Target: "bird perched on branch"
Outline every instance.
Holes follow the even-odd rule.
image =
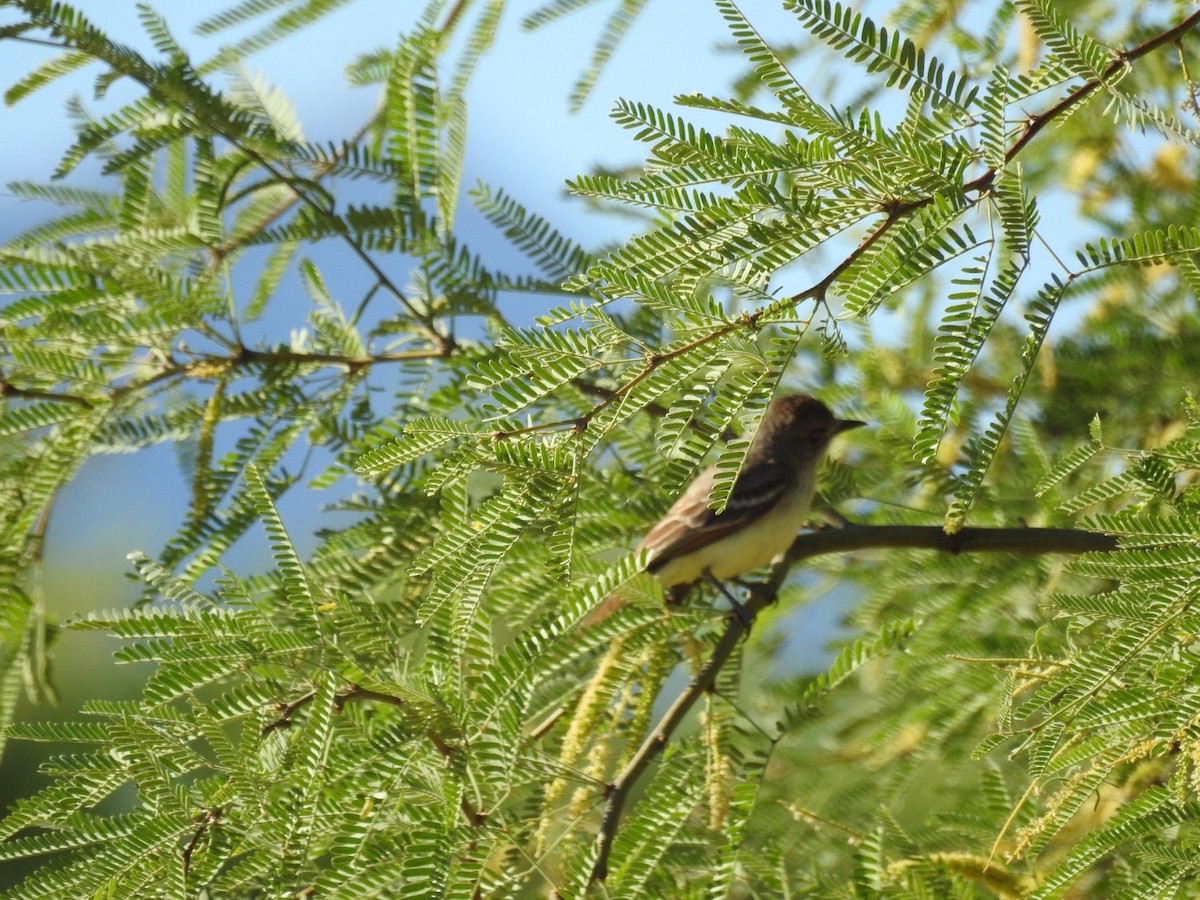
[[[867,423],[835,417],[821,401],[801,393],[774,398],[763,416],[723,510],[717,512],[709,504],[717,473],[715,465],[701,473],[642,540],[637,549],[649,551],[647,571],[656,576],[675,600],[700,579],[708,579],[724,589],[721,583],[767,564],[786,551],[807,520],[815,488],[817,470],[834,436]],[[594,624],[614,612],[622,602],[614,594],[590,613],[583,624]]]

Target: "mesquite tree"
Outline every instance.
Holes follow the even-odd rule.
[[[432,0],[388,49],[349,48],[349,83],[378,86],[378,112],[341,143],[306,143],[282,98],[247,79],[238,61],[321,20],[336,4],[247,1],[204,22],[204,32],[271,19],[213,59],[194,59],[152,8],[140,10],[154,53],[137,53],[62,3],[9,0],[0,42],[39,42],[46,60],[7,89],[10,104],[86,67],[100,95],[119,82],[134,98],[78,123],[52,182],[8,187],[66,210],[0,247],[0,720],[5,740],[48,741],[49,786],[20,800],[0,823],[0,880],[16,858],[40,861],[5,896],[583,896],[878,896],[1168,896],[1193,892],[1200,875],[1200,615],[1198,611],[1200,411],[1189,392],[1200,368],[1200,213],[1191,69],[1200,57],[1199,15],[1187,4],[894,2],[879,23],[830,0],[785,0],[791,32],[759,34],[755,3],[714,0],[747,66],[724,96],[683,95],[671,111],[623,97],[612,112],[647,157],[639,170],[599,169],[568,184],[600,210],[650,212],[619,247],[585,248],[502,185],[462,186],[469,84],[507,3]],[[13,722],[19,695],[43,693],[54,645],[38,577],[55,498],[91,456],[181,445],[191,504],[159,548],[129,548],[141,600],[63,625],[111,633],[119,661],[152,663],[138,700],[91,702],[64,722]],[[704,585],[673,607],[630,547],[701,467],[717,459],[720,507],[768,399],[801,388],[871,426],[844,437],[821,474],[820,516],[780,562],[747,583],[739,616]],[[855,600],[848,634],[821,673],[801,675],[786,657],[787,611],[836,589]],[[303,553],[276,501],[298,484],[329,493],[337,515]],[[586,71],[558,73],[581,101],[646,2],[615,2]],[[516,272],[462,241],[455,214],[472,203],[532,264]],[[290,333],[247,338],[272,308],[301,305],[289,286],[297,275],[307,292],[307,322]],[[229,548],[252,532],[266,534],[272,557],[253,572],[227,565]],[[518,291],[541,312],[531,328],[511,324],[501,301]],[[72,187],[72,172],[86,160],[104,168],[107,190]],[[586,4],[557,0],[527,15],[537,28]],[[598,625],[580,625],[612,593],[627,601]],[[372,182],[371,203],[347,186]]]

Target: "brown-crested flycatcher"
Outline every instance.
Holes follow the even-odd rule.
[[[801,393],[774,398],[764,414],[723,510],[719,513],[709,506],[717,471],[714,465],[700,474],[637,546],[649,553],[648,571],[657,577],[675,599],[696,582],[705,578],[720,583],[767,564],[787,550],[806,521],[815,489],[817,470],[833,437],[844,431],[862,426],[865,422],[836,418],[822,402]],[[594,624],[615,611],[621,602],[614,594],[588,615],[583,624]]]

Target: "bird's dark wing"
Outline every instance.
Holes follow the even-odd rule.
[[[650,549],[654,555],[647,569],[653,573],[671,560],[679,558],[722,538],[731,532],[758,518],[773,508],[790,483],[789,472],[784,466],[761,463],[740,474],[731,492],[725,509],[718,514],[709,504],[717,470],[713,466],[701,473],[639,544],[639,549]]]

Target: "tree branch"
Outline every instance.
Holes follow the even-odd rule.
[[[1116,538],[1108,534],[1063,528],[1002,528],[968,527],[950,534],[939,526],[876,526],[849,524],[843,527],[829,528],[799,536],[789,549],[782,564],[773,568],[771,582],[776,589],[781,584],[791,566],[802,560],[823,554],[880,548],[897,549],[925,549],[956,554],[966,552],[1003,552],[1037,555],[1052,553],[1077,553],[1107,551],[1117,548]]]
[[[81,395],[45,391],[38,389],[18,387],[7,380],[1,371],[0,374],[0,398],[14,397],[32,401],[40,400],[73,404],[90,410],[94,405],[93,401]]]
[[[1116,549],[1117,539],[1110,534],[1059,528],[965,528],[952,534],[937,526],[876,526],[849,524],[797,536],[782,561],[773,566],[766,581],[751,587],[741,615],[731,615],[725,630],[702,668],[664,714],[631,759],[607,789],[607,803],[597,838],[597,854],[591,877],[593,881],[602,881],[607,877],[609,856],[626,800],[634,785],[699,699],[712,688],[716,678],[761,611],[772,604],[791,569],[802,560],[826,554],[885,548],[925,549],[955,554],[970,552],[1002,552],[1028,554],[1101,552]]]

